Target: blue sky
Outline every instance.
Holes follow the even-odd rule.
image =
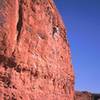
[[[75,82],[75,89],[77,90],[84,91],[88,91],[93,92],[100,93],[100,0],[54,0],[59,11],[62,16],[64,22],[66,27],[67,30],[68,28],[68,34],[67,32],[68,39],[70,43],[72,57],[72,61],[75,72],[76,79]]]

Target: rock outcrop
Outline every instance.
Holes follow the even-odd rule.
[[[0,0],[0,100],[73,100],[74,94],[74,77],[70,54],[70,50],[68,42],[66,39],[66,34],[64,25],[60,17],[52,0]]]
[[[82,92],[77,91],[76,93],[75,91],[75,100],[100,100],[100,94],[91,93],[86,91]]]
[[[91,93],[88,92],[79,92],[79,91],[75,92],[75,100],[92,100],[91,98],[92,98],[92,96]],[[94,100],[94,99],[93,99]]]

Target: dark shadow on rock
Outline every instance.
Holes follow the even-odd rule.
[[[6,68],[13,68],[17,66],[16,62],[15,61],[14,57],[7,57],[3,55],[0,55],[0,64],[1,64]]]

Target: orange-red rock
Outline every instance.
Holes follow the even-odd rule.
[[[73,100],[74,94],[74,78],[73,69],[71,63],[70,50],[68,42],[66,39],[66,34],[64,25],[60,17],[52,0],[0,0],[0,100]]]

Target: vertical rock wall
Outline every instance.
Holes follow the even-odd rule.
[[[73,100],[74,94],[74,78],[73,69],[71,63],[70,50],[68,42],[66,39],[66,34],[64,25],[60,17],[52,0],[0,0],[0,100]]]

